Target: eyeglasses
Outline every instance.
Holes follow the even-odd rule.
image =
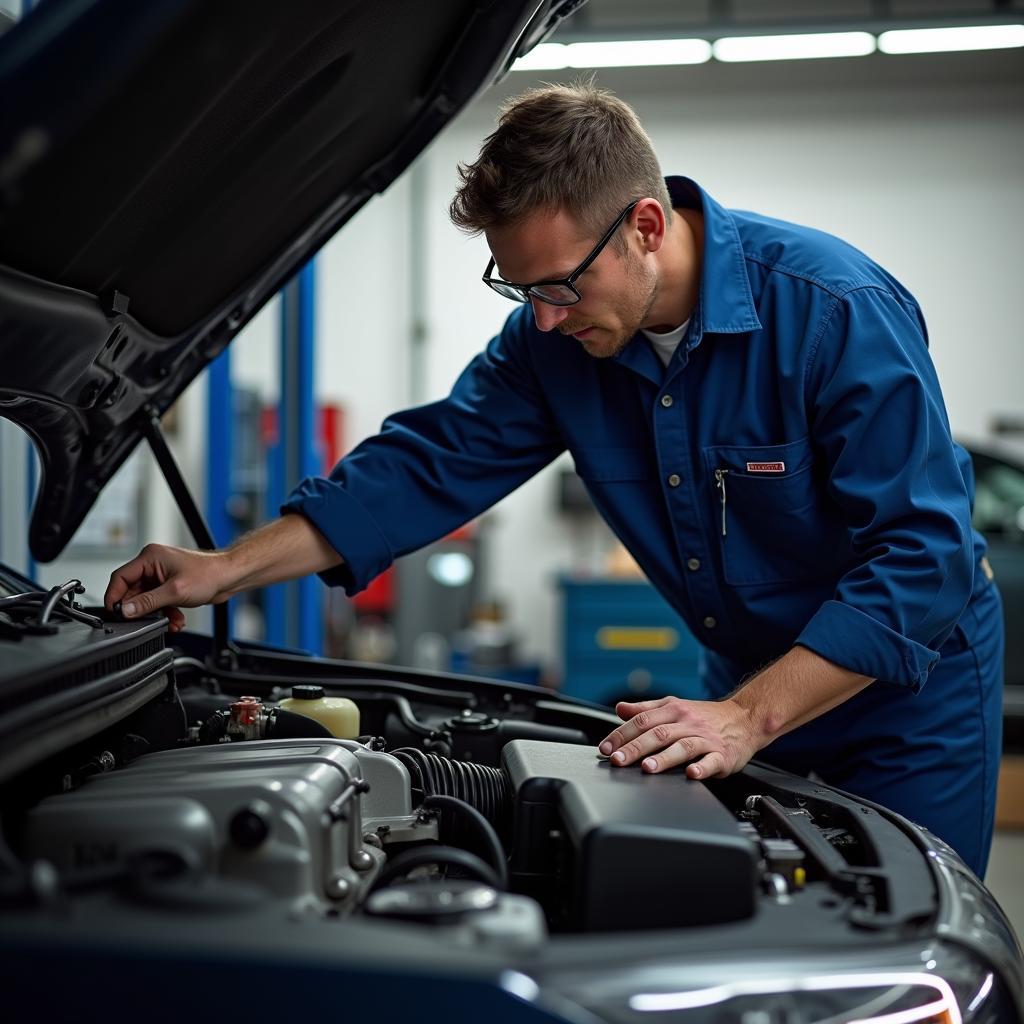
[[[593,262],[611,239],[624,220],[641,200],[637,198],[624,208],[584,260],[565,278],[539,281],[531,284],[518,284],[490,277],[496,263],[492,255],[482,278],[483,282],[500,295],[521,302],[527,302],[531,296],[554,306],[569,306],[581,301],[582,297],[575,285],[576,281]]]

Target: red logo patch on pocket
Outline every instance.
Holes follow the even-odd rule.
[[[781,461],[775,462],[746,462],[746,472],[751,473],[779,474],[785,472],[785,463]]]

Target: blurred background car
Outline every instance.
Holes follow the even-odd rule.
[[[1004,749],[1018,753],[1024,751],[1024,442],[996,437],[983,440],[960,441],[972,456],[976,480],[974,525],[988,540],[988,558],[1002,595],[1006,628],[1004,731]]]

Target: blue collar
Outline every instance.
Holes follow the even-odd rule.
[[[704,222],[704,240],[699,304],[694,318],[699,318],[697,338],[704,333],[739,333],[759,330],[762,326],[757,316],[746,269],[745,256],[733,216],[689,178],[674,176],[665,179],[673,206],[701,210]]]
[[[670,371],[679,364],[680,358],[697,346],[705,333],[740,333],[759,330],[761,326],[754,304],[741,241],[732,215],[691,179],[672,175],[666,181],[673,207],[696,209],[702,212],[704,224],[704,239],[699,297],[684,344],[669,367]],[[662,380],[663,368],[642,334],[638,334],[614,360],[655,381]]]

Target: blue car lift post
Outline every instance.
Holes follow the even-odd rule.
[[[280,397],[277,421],[277,443],[268,453],[267,518],[279,515],[279,507],[288,490],[304,478],[321,473],[322,459],[317,441],[315,396],[314,391],[316,266],[312,259],[281,291],[280,338]],[[268,588],[265,593],[266,641],[270,643],[298,648],[313,654],[321,654],[323,649],[322,584],[314,576]]]
[[[221,547],[228,545],[235,539],[236,529],[228,510],[232,493],[231,473],[234,436],[233,427],[233,391],[231,381],[231,348],[227,348],[211,363],[208,370],[207,409],[207,449],[205,491],[206,499],[206,521],[214,546]],[[230,602],[227,602],[226,632],[230,637],[231,629]]]
[[[280,385],[276,443],[267,450],[268,465],[265,515],[269,520],[278,517],[280,504],[290,487],[305,477],[321,472],[321,461],[316,442],[314,380],[315,334],[315,262],[311,260],[281,292],[281,313],[279,323]],[[209,529],[220,546],[232,542],[236,528],[227,511],[232,494],[231,477],[234,421],[229,348],[211,364],[208,385],[208,422],[209,440],[206,473],[206,504]],[[265,641],[319,655],[323,648],[322,584],[312,577],[264,589]]]

